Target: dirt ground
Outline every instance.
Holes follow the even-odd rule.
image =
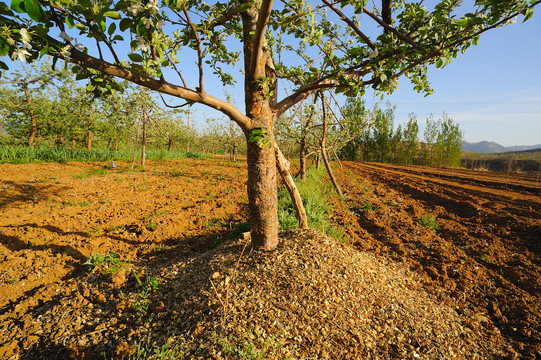
[[[240,234],[245,231],[246,195],[246,165],[212,158],[147,163],[146,169],[129,170],[129,163],[117,163],[121,169],[112,169],[101,163],[0,165],[0,359],[123,358],[138,351],[137,344],[162,346],[180,343],[185,358],[243,358],[230,350],[232,338],[250,342],[262,336],[278,346],[267,346],[261,358],[541,358],[541,288],[540,265],[541,229],[541,183],[534,177],[470,171],[345,162],[342,169],[333,164],[346,197],[333,200],[332,220],[347,234],[348,244],[337,244],[314,233],[285,233],[281,248],[267,257],[252,251]],[[420,224],[420,220],[431,216],[441,227],[435,231]],[[308,311],[316,303],[330,310],[318,317]],[[98,265],[95,255],[112,253],[117,254]],[[334,269],[345,265],[343,278],[337,279]],[[373,287],[359,294],[351,285]],[[160,290],[151,289],[152,278],[160,283]],[[355,265],[363,263],[372,280]],[[290,286],[293,278],[304,286]],[[387,318],[389,308],[398,313]],[[277,330],[280,321],[290,324]],[[397,330],[409,328],[407,336]],[[259,302],[271,295],[268,304]]]

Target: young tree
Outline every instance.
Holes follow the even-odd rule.
[[[49,65],[45,63],[40,66],[26,66],[11,73],[9,78],[0,82],[1,85],[10,86],[14,91],[6,91],[0,100],[4,109],[13,115],[11,118],[17,122],[11,127],[18,132],[22,131],[26,133],[27,141],[28,146],[35,146],[39,128],[46,120],[43,114],[49,110],[51,102],[46,93],[54,83],[54,80],[61,78],[66,75],[66,71],[55,71],[51,70]]]
[[[431,92],[426,76],[427,66],[431,64],[441,67],[477,41],[481,33],[507,23],[516,16],[522,14],[529,18],[540,1],[520,0],[501,1],[478,0],[472,12],[457,17],[455,10],[461,5],[461,0],[441,0],[430,10],[422,2],[385,1],[385,10],[366,8],[368,0],[344,0],[337,3],[324,0],[316,5],[300,0],[285,0],[275,7],[272,0],[251,1],[245,0],[206,3],[194,0],[136,0],[103,1],[70,0],[12,0],[11,10],[0,2],[0,55],[26,60],[34,60],[44,53],[77,65],[75,70],[79,79],[86,78],[95,92],[110,91],[116,87],[115,78],[122,78],[153,90],[221,111],[240,126],[247,140],[249,216],[253,245],[273,249],[278,243],[277,199],[275,157],[280,154],[275,145],[274,126],[276,119],[295,104],[317,91],[333,88],[353,97],[368,85],[382,91],[392,91],[398,84],[397,79],[403,75],[409,76],[418,91]],[[232,84],[233,77],[229,69],[241,57],[232,44],[239,39],[242,44],[245,112],[207,92],[209,88],[205,77],[210,69],[224,84]],[[193,50],[197,65],[195,84],[187,84],[181,71],[191,62],[186,54],[188,49]],[[278,101],[278,79],[288,80],[294,91]],[[362,17],[362,25],[370,21],[381,28],[377,38],[371,38],[360,27]],[[86,47],[73,36],[90,38],[96,45]],[[167,68],[177,71],[179,82],[175,84]]]

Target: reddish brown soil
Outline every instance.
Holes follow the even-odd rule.
[[[345,227],[352,242],[362,251],[369,250],[386,254],[397,261],[407,264],[417,271],[425,273],[426,289],[433,292],[443,289],[456,300],[455,305],[460,313],[482,315],[485,326],[496,329],[524,358],[541,358],[541,184],[535,176],[504,174],[458,169],[438,169],[414,166],[400,166],[346,162],[342,171],[338,171],[340,181],[348,196],[347,202],[337,202],[334,220]],[[418,221],[424,216],[433,216],[442,228],[435,233],[421,226]]]
[[[168,337],[160,343],[197,336],[210,327],[200,319],[208,319],[202,293],[214,303],[220,303],[215,296],[230,280],[219,282],[224,273],[234,274],[243,246],[235,245],[215,253],[210,250],[234,235],[234,228],[245,220],[246,194],[246,171],[244,162],[230,163],[215,159],[150,162],[145,170],[128,171],[128,163],[120,163],[121,169],[111,169],[96,163],[0,165],[0,358],[96,358],[104,354],[121,358],[134,351],[135,342],[150,339],[153,331]],[[463,319],[461,324],[488,341],[480,347],[497,349],[480,353],[478,343],[452,358],[471,358],[463,354],[491,354],[532,359],[541,357],[541,289],[540,268],[541,227],[541,184],[531,177],[459,170],[367,164],[346,162],[341,170],[334,164],[340,183],[346,193],[345,199],[334,201],[332,220],[345,231],[350,243],[362,253],[367,252],[405,268],[411,268],[425,292]],[[137,313],[135,305],[140,303],[140,291],[131,270],[143,279],[146,274],[158,277],[164,289],[151,301],[148,311],[154,321]],[[91,254],[106,254],[113,251],[125,262],[123,269],[111,276],[104,267],[90,268],[82,264]],[[374,357],[401,358],[399,349],[377,345],[379,350],[361,351]],[[230,270],[215,271],[211,259],[224,251],[229,253]],[[336,358],[344,346],[312,344],[323,348],[318,356]],[[433,216],[442,228],[437,233],[418,224],[421,216]],[[300,286],[294,296],[285,291],[284,285],[279,294],[294,304],[305,290]],[[310,349],[301,346],[287,353],[295,358],[310,355]],[[295,334],[283,343],[287,347],[303,334]],[[244,259],[240,267],[260,268]],[[454,352],[434,351],[438,359]],[[241,306],[230,311],[244,317]],[[419,293],[419,303],[432,303]],[[217,288],[210,288],[209,278],[215,280]],[[284,279],[295,272],[286,268]],[[400,289],[416,288],[409,282]],[[316,342],[319,336],[306,330]],[[167,292],[177,295],[174,299],[166,297]],[[321,269],[326,258],[317,260]],[[305,265],[298,268],[307,276]],[[339,306],[349,308],[343,299]],[[341,285],[348,292],[346,279]],[[328,247],[320,251],[335,251]]]

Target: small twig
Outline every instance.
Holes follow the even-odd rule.
[[[225,328],[225,323],[227,315],[228,309],[229,292],[233,284],[235,277],[237,268],[238,268],[240,261],[249,242],[247,241],[238,259],[235,267],[232,274],[230,282],[226,290],[224,309],[224,311],[222,319],[222,328]]]

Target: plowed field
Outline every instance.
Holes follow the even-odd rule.
[[[513,175],[457,169],[438,169],[414,166],[396,166],[379,164],[346,162],[339,177],[348,195],[345,209],[338,203],[336,207],[335,221],[347,228],[352,241],[359,249],[381,252],[426,274],[426,288],[451,294],[459,312],[472,316],[487,326],[499,332],[524,355],[531,358],[541,358],[541,184],[535,176]],[[434,231],[422,227],[419,222],[423,217],[433,217],[442,229]]]
[[[244,162],[232,163],[214,159],[150,162],[145,170],[130,171],[128,163],[119,163],[121,169],[111,169],[105,164],[89,163],[0,165],[0,359],[104,358],[123,358],[135,351],[134,344],[149,338],[152,331],[176,339],[183,327],[192,326],[190,336],[196,337],[205,331],[194,321],[197,310],[200,323],[209,310],[202,310],[203,301],[189,291],[201,291],[201,286],[186,279],[188,273],[209,286],[215,270],[195,267],[202,254],[239,235],[246,212],[246,166]],[[346,194],[345,199],[329,198],[333,203],[332,221],[345,232],[349,243],[360,252],[367,252],[412,271],[420,280],[425,292],[463,319],[463,325],[482,334],[488,343],[480,345],[512,358],[541,358],[541,183],[534,177],[459,170],[344,162],[342,169],[333,164],[340,183]],[[150,301],[136,281],[150,275],[158,277],[165,289],[167,279],[178,273],[183,283],[175,285],[177,297],[164,291]],[[120,272],[110,267],[83,265],[93,254],[104,254],[116,253],[122,261]],[[401,358],[401,349],[415,348],[410,344],[403,347],[393,345],[359,353],[386,358]],[[321,358],[336,358],[344,346],[337,345],[319,353]],[[295,358],[307,357],[311,347],[304,344],[290,354]],[[283,342],[286,348],[304,335],[300,327],[292,338]],[[241,256],[241,245],[233,254],[232,267],[239,266],[236,257]],[[179,315],[180,323],[172,323],[172,313]],[[287,294],[288,299],[301,298],[300,294]],[[477,352],[478,344],[462,354]],[[451,354],[440,348],[432,354]],[[167,267],[180,258],[183,262]],[[420,219],[431,220],[423,226]]]

